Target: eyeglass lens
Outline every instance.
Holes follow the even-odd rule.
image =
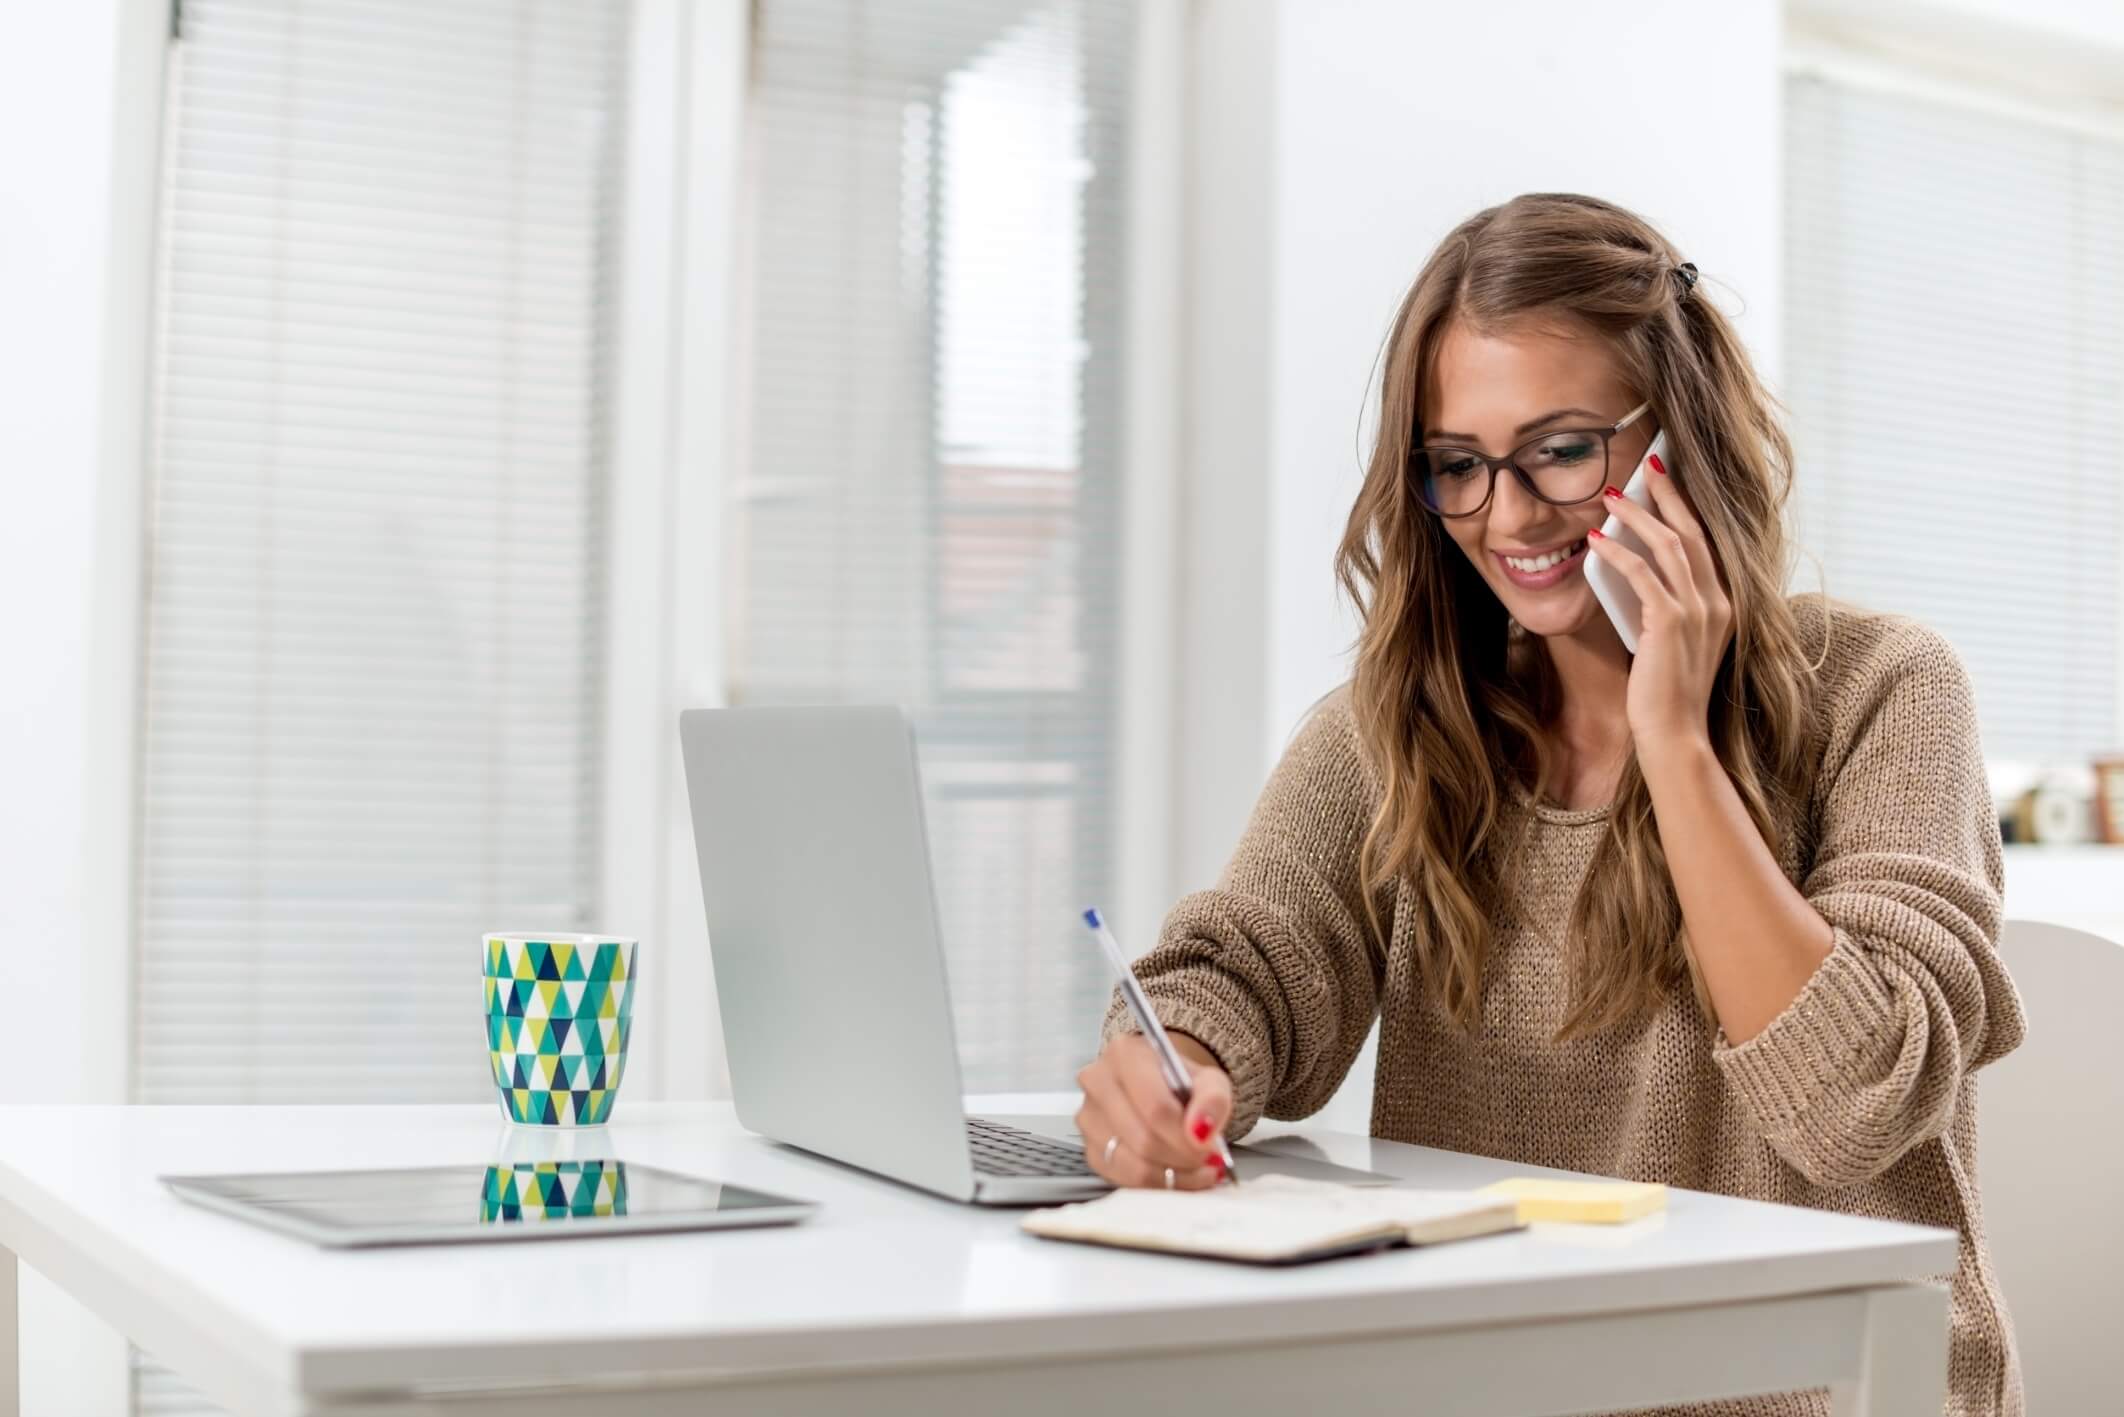
[[[1606,439],[1596,430],[1548,433],[1520,447],[1510,459],[1531,478],[1538,496],[1555,503],[1573,503],[1594,496],[1606,482]],[[1428,507],[1445,515],[1463,515],[1479,509],[1490,495],[1493,471],[1479,456],[1460,448],[1419,448],[1414,463],[1419,494]]]

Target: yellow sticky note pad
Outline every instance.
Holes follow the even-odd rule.
[[[1524,1177],[1504,1180],[1482,1188],[1487,1193],[1509,1195],[1517,1201],[1520,1222],[1623,1223],[1666,1208],[1666,1188],[1663,1184],[1616,1181],[1583,1182]]]

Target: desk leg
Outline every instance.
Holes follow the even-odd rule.
[[[1832,1386],[1834,1417],[1937,1417],[1944,1406],[1948,1339],[1948,1292],[1929,1285],[1908,1285],[1875,1290],[1868,1297],[1859,1377]]]
[[[0,1417],[19,1417],[20,1405],[19,1333],[19,1266],[13,1251],[0,1248]]]

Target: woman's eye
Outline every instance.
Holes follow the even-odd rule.
[[[1582,462],[1594,456],[1597,451],[1596,445],[1592,440],[1573,439],[1544,444],[1536,449],[1535,456],[1541,462],[1565,465],[1571,465]]]
[[[1476,466],[1472,458],[1450,455],[1432,457],[1433,466],[1437,475],[1452,477],[1463,477],[1469,475]]]

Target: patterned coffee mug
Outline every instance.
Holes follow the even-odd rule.
[[[490,1065],[504,1114],[515,1123],[548,1126],[595,1126],[607,1122],[624,1071],[636,977],[638,942],[632,939],[588,934],[489,934],[483,937],[483,977]]]

